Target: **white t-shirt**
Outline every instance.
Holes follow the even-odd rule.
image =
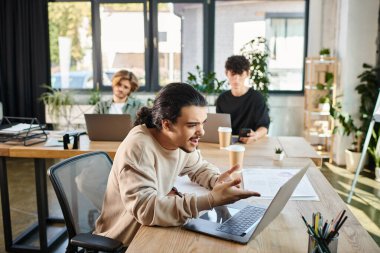
[[[109,114],[123,114],[123,113],[122,109],[125,103],[112,103],[110,108],[109,110]]]

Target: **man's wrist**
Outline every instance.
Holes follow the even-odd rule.
[[[214,206],[214,198],[212,194],[212,192],[209,192],[207,195],[207,199],[211,210]]]

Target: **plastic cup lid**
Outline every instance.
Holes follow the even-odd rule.
[[[226,146],[226,150],[230,151],[241,152],[245,151],[245,147],[241,145],[231,145],[227,147]]]
[[[221,132],[232,132],[232,128],[228,127],[218,127],[218,131]]]

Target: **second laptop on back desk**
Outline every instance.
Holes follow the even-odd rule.
[[[201,137],[200,141],[202,142],[215,143],[219,143],[218,127],[231,127],[231,119],[230,114],[218,113],[208,113],[207,117],[207,121],[204,125],[204,129],[205,133],[204,136]]]
[[[130,115],[126,114],[85,114],[85,120],[87,128],[87,133],[91,141],[122,141],[127,135],[133,126],[133,124]],[[203,142],[215,143],[219,143],[218,127],[231,127],[231,119],[229,114],[215,113],[208,113],[207,121],[204,125],[205,134],[202,137],[200,141]]]
[[[87,129],[87,133],[91,141],[122,141],[127,135],[132,128],[133,124],[130,115],[126,114],[84,114]]]

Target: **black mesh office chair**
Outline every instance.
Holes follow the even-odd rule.
[[[67,159],[50,167],[48,173],[59,202],[64,218],[67,229],[69,240],[66,252],[123,252],[127,249],[120,242],[110,238],[92,234],[97,217],[99,216],[106,188],[108,178],[112,165],[112,161],[106,153],[102,152],[92,152]]]

